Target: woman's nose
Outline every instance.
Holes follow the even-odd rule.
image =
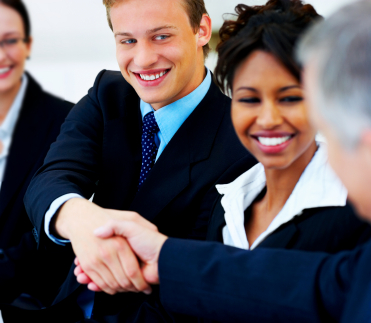
[[[262,107],[256,121],[258,125],[265,129],[269,129],[273,128],[282,124],[283,120],[279,109],[274,102],[265,102],[262,106]]]

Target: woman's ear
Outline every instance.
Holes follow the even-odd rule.
[[[202,47],[206,45],[210,40],[212,33],[212,23],[211,19],[207,14],[203,14],[200,24],[200,26],[197,34],[198,38],[197,43],[198,47]]]

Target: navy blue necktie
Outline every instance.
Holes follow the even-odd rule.
[[[143,120],[142,137],[141,146],[142,144],[142,163],[141,167],[140,178],[138,188],[138,190],[145,180],[149,172],[153,166],[156,159],[158,148],[155,143],[155,135],[159,130],[157,123],[154,116],[154,112],[149,112],[151,113],[146,114]]]

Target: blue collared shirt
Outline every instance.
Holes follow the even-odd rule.
[[[155,136],[155,142],[159,149],[156,157],[156,161],[179,128],[204,98],[210,87],[211,83],[211,74],[209,70],[207,70],[207,74],[203,82],[192,92],[186,96],[158,110],[154,110],[150,104],[141,100],[140,103],[141,115],[142,113],[142,120],[146,114],[153,111],[157,123],[160,130]]]
[[[207,73],[205,78],[201,84],[192,92],[186,96],[156,111],[152,107],[151,105],[141,100],[140,103],[140,107],[142,118],[142,120],[147,113],[154,111],[155,118],[160,130],[155,137],[155,141],[158,148],[156,159],[156,161],[179,128],[205,97],[211,85],[212,80],[211,73],[207,68]],[[84,198],[76,193],[70,193],[62,196],[53,201],[45,215],[44,228],[47,236],[54,242],[63,246],[70,241],[56,238],[50,232],[50,222],[57,211],[67,200],[74,198]],[[90,317],[92,312],[94,301],[94,293],[88,290],[87,290],[79,295],[77,302],[84,312],[86,318]]]

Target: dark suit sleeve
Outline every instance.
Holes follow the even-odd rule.
[[[287,250],[259,249],[252,252],[211,242],[203,242],[168,239],[161,251],[159,265],[161,299],[165,308],[170,311],[192,315],[225,322],[331,322],[340,318],[354,269],[364,249],[360,248],[352,252],[346,252],[332,256],[322,253],[313,253]]]
[[[46,157],[43,165],[34,176],[26,193],[24,201],[27,212],[39,235],[39,243],[43,243],[47,238],[43,228],[44,222],[44,216],[50,205],[56,198],[69,193],[77,193],[89,199],[94,192],[95,184],[98,178],[98,172],[101,159],[103,128],[102,113],[99,106],[99,102],[97,94],[99,83],[104,71],[98,75],[93,88],[89,92],[71,111],[61,128],[61,132],[56,141],[51,147]]]

